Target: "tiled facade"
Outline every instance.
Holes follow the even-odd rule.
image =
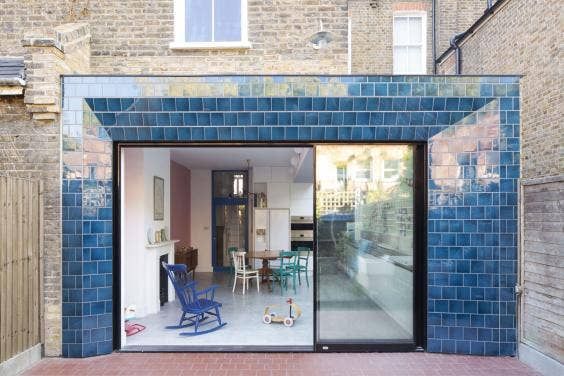
[[[519,80],[515,77],[348,76],[229,76],[207,77],[136,77],[70,76],[64,78],[63,147],[63,356],[80,357],[109,353],[112,349],[112,141],[201,142],[353,142],[428,141],[428,279],[427,350],[433,352],[498,355],[515,353],[516,336],[514,287],[517,275],[517,180],[519,176]]]

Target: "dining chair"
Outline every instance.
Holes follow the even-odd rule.
[[[229,260],[230,264],[229,269],[230,275],[233,276],[235,272],[235,270],[233,254],[234,253],[238,251],[238,248],[233,246],[231,248],[230,246],[227,250],[229,256]]]
[[[280,286],[281,295],[283,295],[283,286],[287,292],[288,286],[288,277],[292,276],[293,284],[293,290],[296,295],[296,268],[295,266],[298,258],[296,252],[279,252],[279,264],[277,268],[272,268],[272,273],[275,279],[278,279]]]
[[[304,271],[307,285],[309,288],[308,270],[309,264],[309,260],[311,253],[311,249],[308,247],[297,247],[297,254],[298,252],[297,261],[295,267],[296,271],[298,275],[298,281],[301,286],[301,273]]]
[[[248,284],[249,280],[256,279],[257,288],[257,292],[260,292],[260,287],[259,274],[258,270],[251,269],[247,267],[245,260],[246,252],[237,251],[232,253],[233,262],[234,266],[234,278],[233,287],[232,291],[235,292],[236,285],[237,279],[241,279],[243,283],[243,296],[245,293],[248,289]]]

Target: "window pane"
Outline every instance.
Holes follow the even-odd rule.
[[[212,31],[211,26],[212,15],[211,0],[186,0],[186,26],[185,28],[186,40],[190,42],[201,42],[212,41]]]
[[[397,74],[406,73],[407,71],[407,59],[408,61],[407,52],[407,47],[394,47],[394,58],[393,56],[394,73]]]
[[[408,43],[408,17],[394,17],[394,45],[404,45]]]
[[[241,41],[241,4],[240,0],[215,0],[214,33],[214,37],[215,41]]]
[[[318,287],[317,292],[318,309],[317,318],[317,332],[318,340],[329,343],[365,343],[413,339],[413,208],[414,204],[413,173],[413,147],[406,145],[322,145],[316,147],[316,205],[317,247],[316,251]],[[338,166],[344,165],[353,170],[359,165],[370,166],[370,176],[368,180],[351,175],[346,187],[338,182]],[[392,167],[396,177],[392,180],[384,177],[379,166]]]
[[[422,47],[408,47],[408,65],[407,69],[409,73],[425,73],[422,65]]]
[[[409,20],[409,44],[412,45],[420,45],[422,42],[422,18],[420,17],[411,17]]]

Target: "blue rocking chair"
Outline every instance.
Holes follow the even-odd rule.
[[[174,326],[167,326],[166,329],[177,329],[194,326],[194,332],[183,332],[179,335],[186,336],[191,336],[205,334],[217,330],[227,324],[221,320],[220,311],[221,303],[214,300],[215,289],[219,286],[213,285],[201,291],[196,290],[197,281],[190,280],[186,265],[182,264],[167,264],[163,261],[162,265],[165,269],[173,285],[182,309],[182,315],[178,325]],[[203,321],[207,320],[211,316],[215,316],[215,320],[203,323],[208,324],[217,321],[218,325],[210,329],[204,330],[199,330]]]

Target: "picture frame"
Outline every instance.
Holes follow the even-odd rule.
[[[157,221],[164,220],[164,179],[158,176],[154,176],[154,182],[153,180],[154,185],[153,190],[154,214],[153,219]]]

